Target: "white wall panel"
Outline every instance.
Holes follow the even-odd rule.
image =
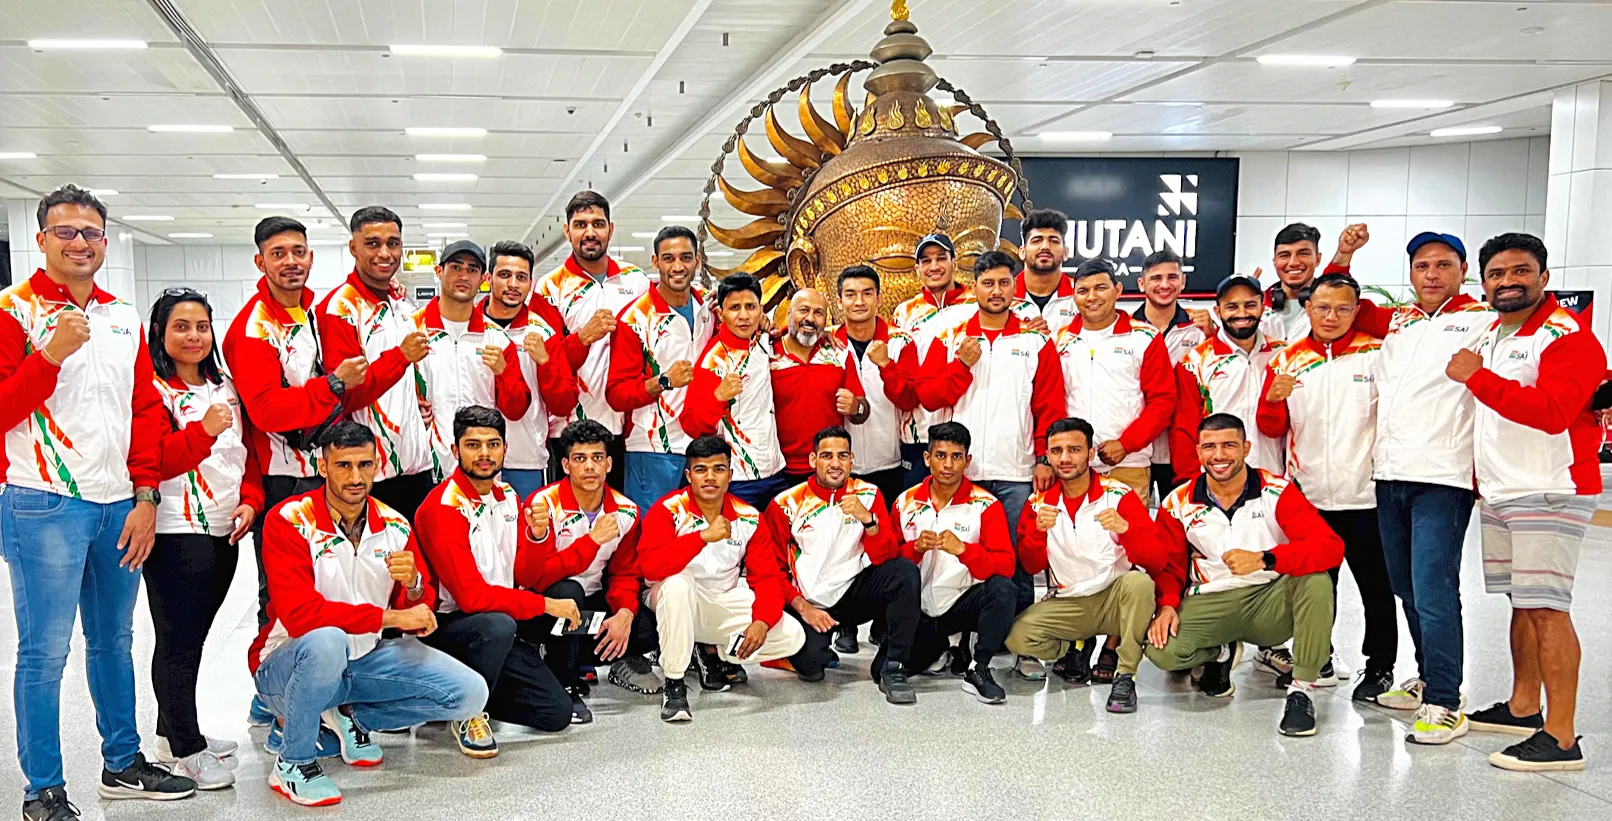
[[[1409,149],[1381,149],[1349,152],[1347,212],[1354,214],[1402,214],[1406,211],[1408,178]]]

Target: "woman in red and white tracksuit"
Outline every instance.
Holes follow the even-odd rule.
[[[160,483],[156,542],[144,574],[155,635],[151,680],[158,704],[157,758],[175,763],[173,771],[196,780],[200,789],[224,788],[235,782],[233,772],[220,765],[219,757],[234,754],[236,743],[205,738],[199,730],[195,695],[204,641],[235,574],[239,540],[247,534],[264,504],[261,478],[234,383],[222,371],[212,326],[212,311],[204,293],[179,287],[165,291],[153,307],[149,328],[149,348],[156,386],[173,427],[160,447]]]

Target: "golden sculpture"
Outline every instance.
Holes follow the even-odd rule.
[[[741,272],[762,278],[766,306],[777,310],[795,289],[812,286],[832,294],[840,270],[862,263],[879,270],[883,283],[885,314],[920,290],[913,253],[921,237],[936,230],[950,234],[957,248],[961,281],[981,253],[999,247],[1016,254],[1016,248],[998,237],[1002,219],[1021,217],[1011,201],[1016,192],[1029,203],[1018,162],[998,126],[963,91],[942,80],[925,61],[933,51],[907,17],[906,2],[896,0],[884,37],[872,48],[871,59],[817,69],[774,92],[739,123],[712,169],[702,202],[700,232],[733,249],[753,252],[732,269],[708,268],[716,277]],[[718,192],[734,209],[758,218],[733,230],[710,222],[710,198]],[[787,133],[779,124],[774,109],[787,93],[798,91],[799,118],[806,140]],[[768,144],[785,162],[758,159],[745,141],[750,125],[761,118]],[[811,102],[812,83],[839,74],[828,119]],[[762,190],[742,190],[721,176],[730,153]],[[867,69],[865,106],[857,113],[848,96],[852,73]],[[958,138],[956,116],[966,112],[986,122],[986,131]],[[959,105],[940,105],[926,93],[936,88],[951,92]],[[1008,162],[981,155],[976,149],[997,141]]]

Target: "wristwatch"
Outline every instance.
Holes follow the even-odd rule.
[[[344,381],[335,374],[331,373],[326,375],[326,379],[330,389],[335,396],[342,397],[347,389]]]
[[[161,496],[160,492],[154,488],[136,490],[134,498],[135,503],[150,503],[153,507],[160,506]]]
[[[860,522],[861,526],[866,530],[870,530],[878,526],[878,520],[876,516],[865,522]]]
[[[1042,455],[1036,458],[1035,464],[1039,466],[1050,466],[1050,461],[1046,455]]]
[[[1277,561],[1276,556],[1271,552],[1267,551],[1262,553],[1262,563],[1265,570],[1270,571],[1274,571],[1276,567]]]
[[[666,374],[662,374],[657,377],[657,380],[663,392],[672,390],[673,388],[670,378]]]

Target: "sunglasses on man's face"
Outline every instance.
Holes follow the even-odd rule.
[[[93,243],[102,241],[106,236],[105,230],[92,227],[79,228],[71,226],[52,226],[44,229],[47,233],[64,242],[70,242],[81,235],[86,242]]]

